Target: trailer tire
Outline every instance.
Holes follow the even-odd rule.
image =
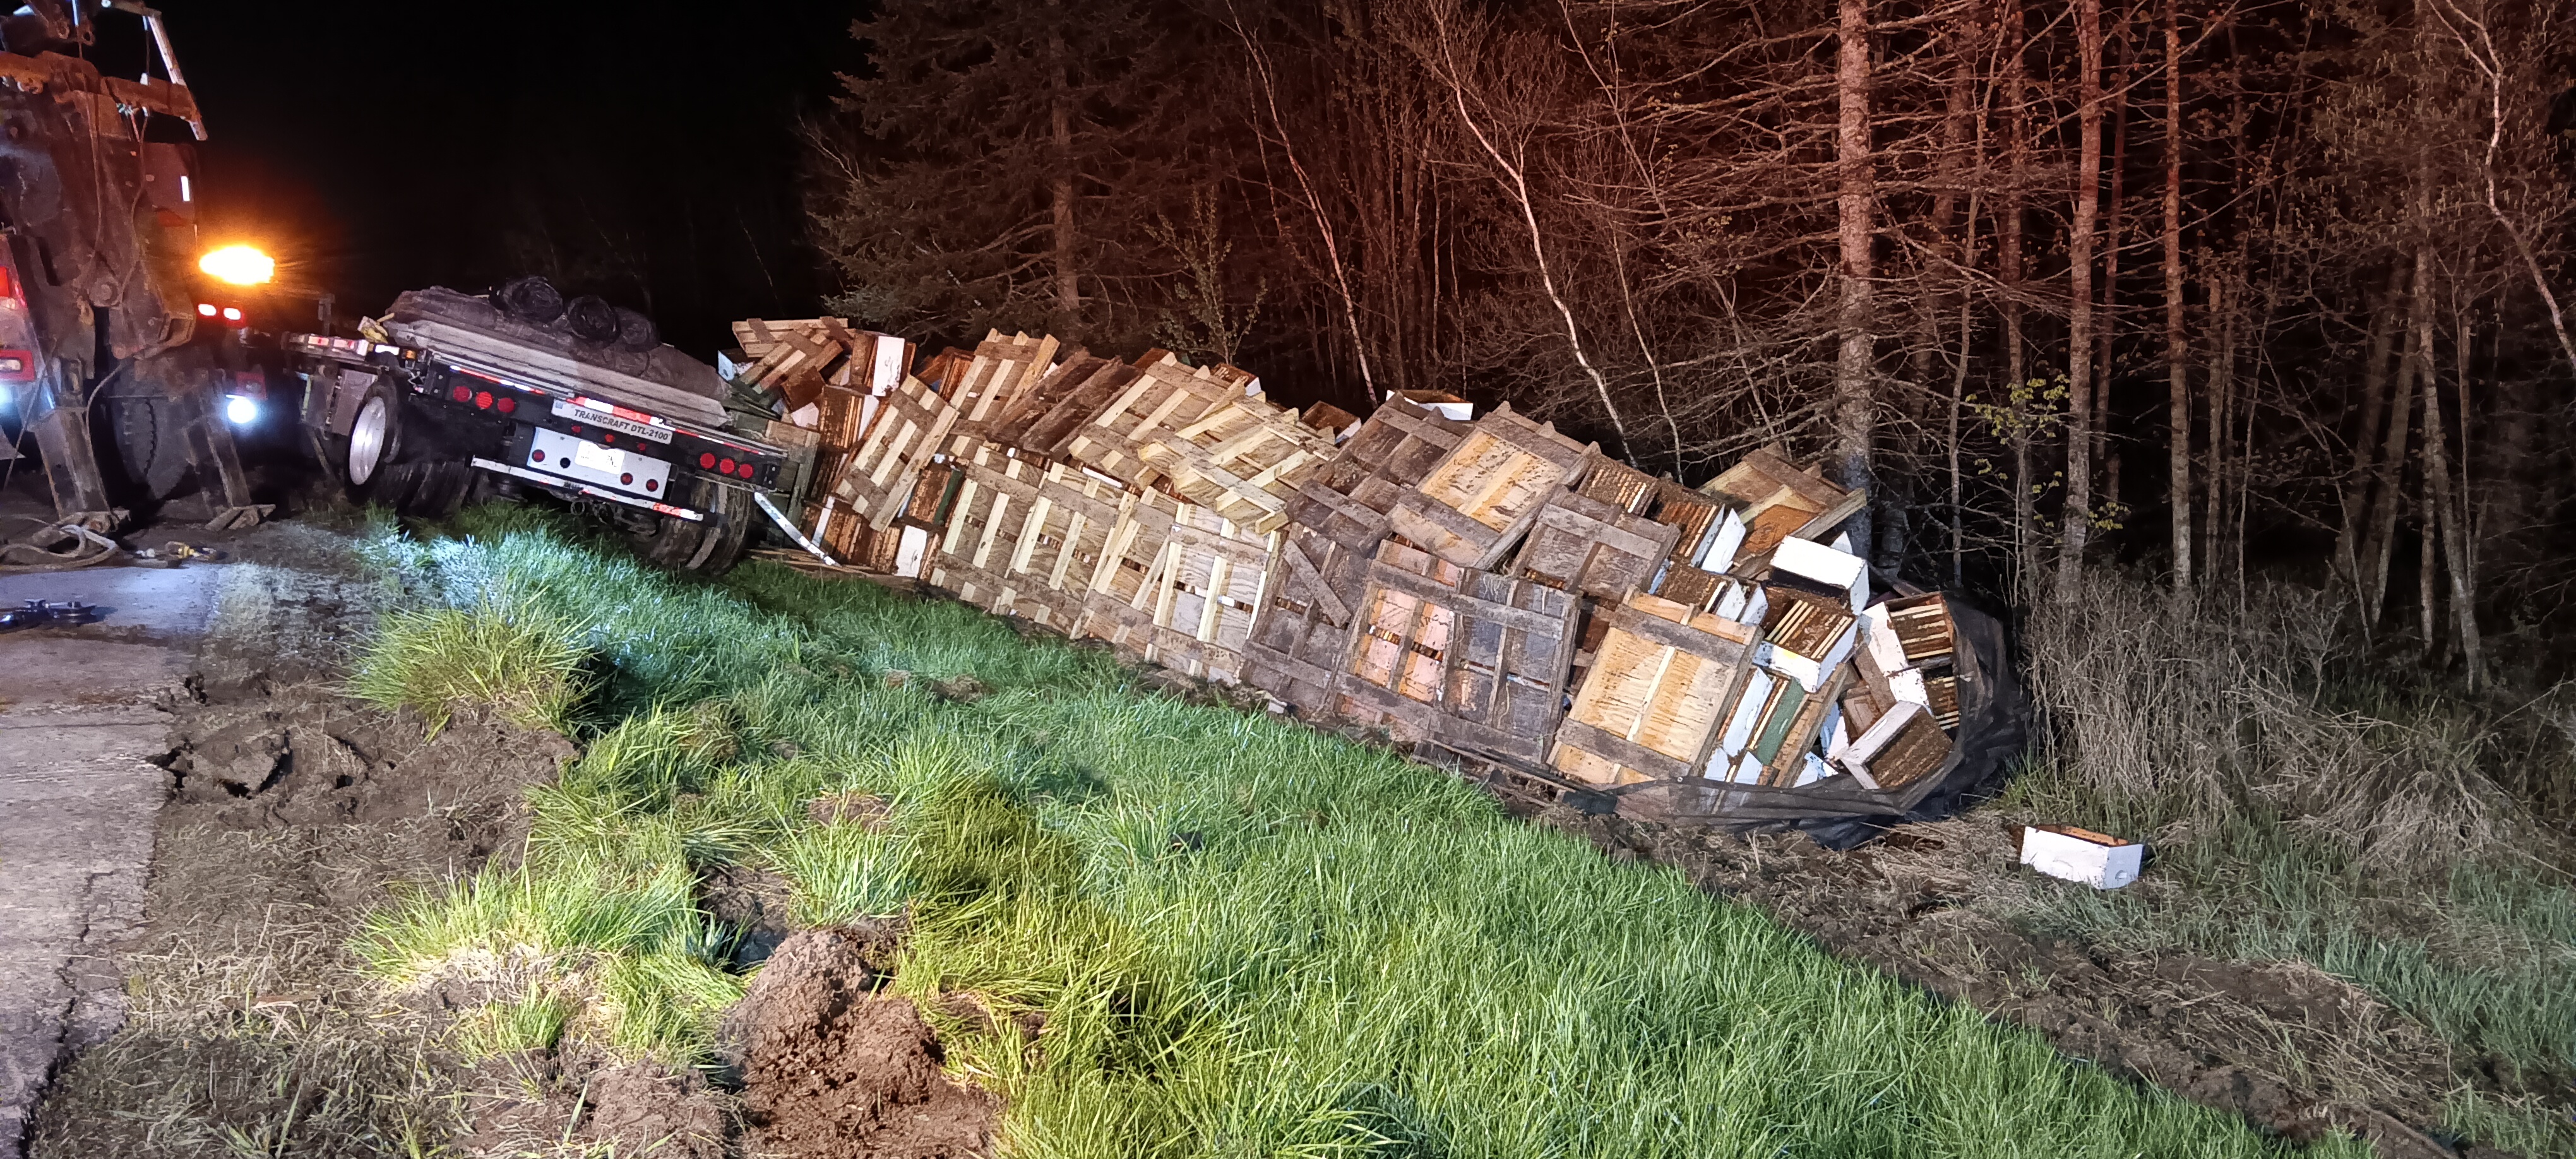
[[[731,487],[708,483],[711,493],[703,502],[705,521],[691,521],[669,516],[656,517],[648,530],[632,533],[634,546],[647,561],[670,570],[713,576],[722,575],[738,561],[747,543],[756,508],[748,493]]]

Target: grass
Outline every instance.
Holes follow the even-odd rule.
[[[1006,1149],[1024,1155],[1807,1155],[2254,1156],[2277,1150],[2241,1123],[2058,1057],[2041,1041],[1838,961],[1754,911],[1711,898],[1671,870],[1611,863],[1577,840],[1510,821],[1489,800],[1441,773],[1289,723],[1148,694],[1098,652],[1027,640],[967,608],[750,565],[721,587],[667,578],[521,514],[471,513],[452,539],[375,538],[369,555],[409,590],[448,608],[474,608],[504,588],[555,624],[578,623],[594,676],[569,714],[588,751],[559,784],[537,792],[526,861],[380,913],[360,943],[375,975],[394,985],[479,979],[492,997],[478,1024],[491,1043],[566,1037],[684,1058],[704,1049],[715,1012],[739,987],[690,891],[701,874],[723,863],[769,868],[789,878],[804,922],[905,915],[910,929],[894,985],[925,1003],[956,1069],[1006,1096]],[[861,792],[888,803],[883,821],[817,824],[806,803]],[[934,696],[928,680],[970,673],[994,691],[970,704]],[[2357,1143],[2326,1142],[2319,1154],[2363,1154]],[[887,688],[883,671],[924,676]]]
[[[2304,961],[2355,984],[2426,1026],[2450,1047],[2459,1071],[2484,1070],[2564,1102],[2576,1072],[2576,892],[2569,889],[2564,838],[2529,810],[2535,788],[2576,783],[2562,738],[2517,736],[2491,708],[2437,695],[2396,696],[2360,656],[2340,650],[2331,611],[2314,592],[2266,590],[2250,606],[2174,614],[2160,595],[2123,581],[2102,580],[2073,613],[2043,613],[2030,644],[2057,727],[2054,747],[2011,786],[2004,808],[2152,840],[2162,890],[2048,891],[2022,923],[2096,945],[2151,951],[2183,949],[2231,961]],[[2459,1134],[2534,1155],[2576,1156],[2576,1122],[2530,1098],[2495,1100],[2462,1087],[2445,1124]]]

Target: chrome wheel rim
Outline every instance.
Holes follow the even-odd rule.
[[[385,399],[379,397],[367,399],[352,424],[347,464],[349,481],[354,485],[364,485],[371,479],[378,466],[383,453],[388,422],[388,409]]]

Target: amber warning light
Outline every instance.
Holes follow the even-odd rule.
[[[231,245],[211,251],[201,257],[199,264],[201,271],[224,282],[245,286],[264,284],[274,276],[275,260],[259,250],[247,245]]]

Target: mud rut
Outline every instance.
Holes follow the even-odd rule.
[[[172,746],[173,797],[160,816],[145,932],[119,952],[135,1008],[126,1028],[61,1074],[39,1109],[29,1152],[44,1159],[242,1152],[320,1156],[430,1153],[445,1145],[476,1155],[951,1157],[990,1153],[999,1105],[945,1075],[939,1043],[912,1002],[885,993],[901,932],[883,928],[790,932],[783,882],[755,870],[721,866],[701,886],[708,913],[742,932],[736,966],[768,960],[722,1026],[719,1067],[675,1073],[654,1063],[620,1064],[578,1045],[467,1064],[446,1046],[454,1013],[482,999],[468,987],[390,996],[361,976],[345,943],[365,914],[408,886],[438,887],[514,853],[525,832],[520,789],[551,777],[576,751],[563,737],[463,719],[437,734],[339,695],[346,664],[376,610],[376,585],[358,573],[343,532],[280,525],[241,543]],[[2339,1127],[2370,1139],[2384,1156],[2455,1156],[2418,1126],[2440,1121],[2442,1094],[2459,1081],[2440,1041],[2359,990],[2304,965],[2245,966],[2181,954],[2109,957],[2021,933],[1999,916],[2031,882],[2014,864],[2012,831],[1988,814],[1906,829],[1859,853],[1830,854],[1797,837],[1732,838],[1590,816],[1504,793],[1516,814],[1590,840],[1614,858],[1673,864],[1710,891],[1760,906],[1839,954],[2046,1035],[2059,1049],[2303,1140]],[[1191,699],[1219,700],[1218,691],[1155,673]]]

